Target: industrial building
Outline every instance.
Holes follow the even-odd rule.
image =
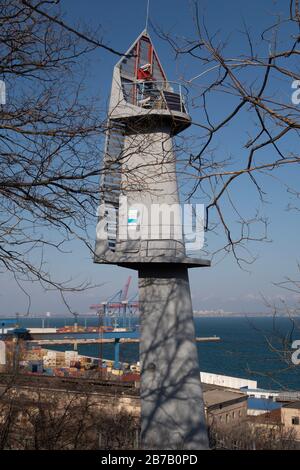
[[[205,411],[208,425],[220,428],[220,427],[236,425],[247,418],[247,395],[237,391],[233,391],[220,386],[218,386],[202,383]]]
[[[300,401],[296,401],[296,402],[289,403],[284,405],[281,409],[281,422],[283,426],[287,429],[291,429],[295,432],[297,441],[300,441]]]
[[[265,429],[273,432],[278,435],[283,434],[285,439],[291,438],[295,442],[296,448],[300,448],[300,401],[295,401],[297,402],[283,403],[274,402],[274,408],[264,412],[249,416],[248,421],[252,426],[254,428]]]

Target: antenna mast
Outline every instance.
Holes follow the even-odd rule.
[[[150,0],[147,0],[147,5],[146,16],[145,31],[149,30],[148,29],[149,13]]]

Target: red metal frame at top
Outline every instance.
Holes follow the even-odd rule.
[[[141,37],[136,44],[135,48],[136,50],[135,72],[135,77],[137,80],[138,76],[138,72],[139,68],[143,65],[140,62],[141,41],[148,43],[148,62],[151,66],[151,77],[153,73],[153,60],[155,56],[155,58],[158,66],[162,75],[163,79],[163,80],[167,80],[158,58],[157,54],[156,54],[150,39],[146,36],[141,36]]]

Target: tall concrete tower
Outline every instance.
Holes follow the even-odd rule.
[[[138,270],[141,333],[140,344],[141,378],[141,434],[143,447],[155,449],[202,449],[208,446],[193,319],[191,298],[187,268],[209,266],[208,261],[187,256],[184,241],[176,173],[176,160],[172,138],[189,126],[191,122],[180,86],[168,81],[147,31],[143,31],[121,60],[114,67],[107,125],[107,134],[101,185],[102,197],[99,209],[95,255],[95,263],[113,264]]]

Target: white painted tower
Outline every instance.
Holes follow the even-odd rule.
[[[188,275],[188,268],[209,266],[209,261],[186,256],[176,175],[176,159],[172,138],[190,125],[191,120],[187,112],[186,103],[180,86],[167,80],[148,33],[144,30],[125,55],[114,68],[108,118],[108,125],[101,186],[102,196],[100,205],[95,254],[95,263],[113,264],[138,270],[141,325],[140,358],[142,367],[141,378],[141,413],[142,441],[145,448],[162,449],[197,449],[206,448],[208,444],[205,422]]]

